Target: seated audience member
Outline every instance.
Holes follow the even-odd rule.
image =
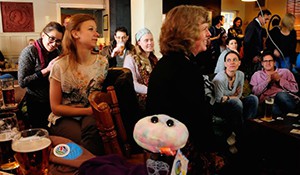
[[[226,46],[227,48],[221,53],[219,57],[215,68],[214,73],[217,73],[221,71],[225,70],[224,59],[225,55],[230,51],[232,50],[238,52],[237,50],[237,46],[238,47],[236,38],[227,38],[226,41]]]
[[[197,63],[197,61],[205,58],[198,54],[207,51],[207,44],[211,35],[209,31],[209,17],[208,12],[203,6],[181,5],[175,7],[167,13],[165,20],[161,28],[159,43],[160,49],[163,56],[158,62],[150,75],[147,96],[147,105],[146,110],[148,115],[157,114],[165,114],[173,117],[185,124],[189,131],[189,136],[188,143],[185,147],[181,149],[183,153],[189,160],[189,175],[210,174],[218,174],[218,172],[224,165],[220,156],[216,156],[216,138],[213,133],[211,106],[206,99],[204,88],[204,82],[202,70]],[[210,157],[210,155],[215,155],[215,157]]]
[[[3,68],[1,69],[5,69],[5,65],[6,63],[5,58],[1,51],[0,52],[0,69]],[[0,79],[14,78],[14,76],[8,73],[0,75]]]
[[[103,82],[107,74],[108,64],[106,58],[101,56],[98,54],[92,54],[91,51],[96,45],[97,39],[99,35],[94,17],[87,14],[76,14],[71,16],[70,20],[66,28],[63,44],[63,57],[54,64],[49,77],[50,83],[50,101],[52,112],[49,117],[50,134],[64,137],[70,139],[80,145],[87,149],[95,155],[100,155],[104,153],[103,148],[102,141],[93,116],[93,112],[88,100],[88,97],[91,92],[95,90],[101,90]]]
[[[243,121],[249,118],[255,118],[257,113],[258,107],[258,98],[254,95],[250,95],[246,97],[242,97],[244,82],[244,73],[238,70],[241,63],[239,55],[236,51],[229,51],[224,58],[225,70],[218,72],[212,81],[214,85],[215,97],[216,103],[214,104],[215,114],[219,117],[224,118],[227,124],[225,131],[225,135],[228,134],[228,136],[233,132],[240,140],[242,136]],[[236,149],[233,144],[234,143],[229,143],[230,146],[229,149],[232,153],[236,153]],[[230,140],[226,142],[231,142]]]
[[[109,67],[123,67],[124,59],[134,48],[134,46],[130,43],[128,30],[124,27],[119,27],[115,29],[114,38],[110,45],[104,47],[102,51],[101,50],[101,55],[106,56],[109,62]],[[124,43],[125,45],[125,49],[123,49],[120,47],[120,43]]]
[[[133,50],[133,52],[126,56],[124,63],[124,67],[130,69],[132,73],[133,78],[134,88],[137,94],[142,114],[145,109],[146,98],[147,96],[148,82],[150,75],[158,60],[156,56],[154,54],[154,43],[153,36],[150,30],[146,28],[143,28],[136,33],[135,37],[136,41],[135,50]]]
[[[18,64],[18,82],[21,88],[26,88],[26,101],[28,116],[28,121],[31,127],[40,127],[48,129],[47,125],[48,123],[47,119],[51,111],[49,99],[49,79],[48,81],[49,74],[54,62],[57,60],[60,52],[58,48],[61,44],[64,32],[63,26],[56,22],[49,22],[44,28],[41,33],[40,38],[35,41],[33,45],[29,45],[24,48],[20,54]]]
[[[262,55],[262,59],[261,63],[263,68],[263,70],[256,71],[251,78],[250,84],[252,87],[252,91],[255,95],[259,97],[260,104],[261,102],[262,104],[267,97],[274,97],[273,113],[275,116],[279,116],[284,115],[290,112],[294,112],[299,101],[299,96],[295,95],[298,91],[298,85],[296,81],[294,76],[290,70],[285,68],[276,68],[274,59],[275,57],[273,53],[269,51],[265,51]]]
[[[35,40],[33,39],[29,39],[28,41],[28,45],[34,45]]]

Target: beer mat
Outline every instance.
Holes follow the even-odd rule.
[[[58,157],[63,157],[67,156],[70,152],[70,147],[66,144],[58,144],[53,150],[54,155]]]
[[[269,120],[271,119],[261,118],[259,119],[266,122],[273,122],[275,120],[273,119]]]
[[[18,104],[16,103],[8,106],[5,105],[1,106],[2,111],[3,110],[7,110],[16,109]]]
[[[288,113],[287,116],[294,117],[298,117],[298,114],[294,113]]]
[[[63,158],[65,159],[72,160],[76,159],[80,156],[82,155],[83,151],[80,147],[80,146],[72,142],[66,144],[69,146],[70,150],[70,152],[64,157]]]
[[[258,123],[264,122],[262,120],[255,118],[257,119],[254,119],[252,120]]]
[[[0,170],[0,175],[15,175],[13,174],[9,173],[1,171]]]
[[[295,134],[299,134],[300,136],[300,130],[298,129],[293,129],[289,132]]]

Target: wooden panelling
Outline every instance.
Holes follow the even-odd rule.
[[[4,55],[6,59],[16,59],[18,58],[20,53],[24,47],[26,47],[30,38],[34,39],[38,39],[40,35],[39,33],[0,33],[0,49]]]

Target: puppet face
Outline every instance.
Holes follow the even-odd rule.
[[[189,135],[188,131],[185,125],[179,121],[169,116],[162,114],[157,114],[159,115],[148,116],[141,119],[136,123],[133,134],[134,138],[138,145],[145,149],[154,153],[163,153],[163,150],[175,151],[185,146]]]

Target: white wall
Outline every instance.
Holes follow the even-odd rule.
[[[161,55],[158,42],[159,40],[159,36],[162,23],[162,0],[131,0],[131,19],[132,43],[135,44],[135,33],[137,33],[140,29],[145,27],[149,29],[152,33],[154,38],[155,51],[155,55],[160,59]]]
[[[61,23],[60,18],[60,6],[64,6],[69,5],[76,8],[80,7],[87,8],[103,7],[103,8],[108,10],[109,6],[105,7],[105,1],[109,1],[107,0],[50,0],[0,0],[6,2],[33,2],[34,26],[34,32],[3,32],[2,21],[2,17],[0,12],[0,49],[6,58],[10,59],[14,59],[18,58],[20,52],[27,44],[28,39],[31,38],[35,39],[39,38],[39,34],[46,24],[51,21],[56,21]]]

